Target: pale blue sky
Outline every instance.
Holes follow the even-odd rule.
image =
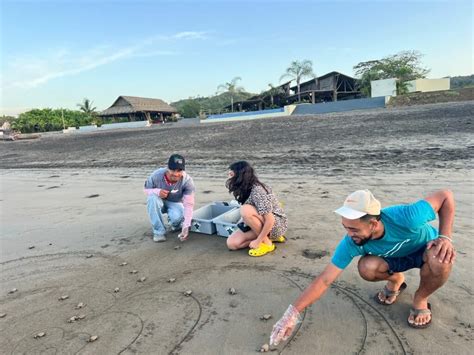
[[[68,0],[42,1],[1,0],[1,114],[15,114],[29,108],[61,107],[74,109],[85,96],[93,101],[99,110],[109,107],[119,95],[139,96],[160,98],[168,102],[199,95],[206,96],[215,94],[218,86],[239,75],[242,79],[240,83],[247,91],[257,93],[279,83],[279,79],[292,60],[312,59],[315,73],[321,75],[334,70],[353,76],[353,66],[362,61],[377,59],[405,50],[417,50],[424,54],[423,65],[431,69],[430,78],[473,74],[473,1],[452,0],[448,1],[286,1],[270,0],[226,1],[222,0],[154,1]]]

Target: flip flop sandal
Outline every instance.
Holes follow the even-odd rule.
[[[424,329],[430,326],[432,321],[431,303],[428,303],[428,309],[418,309],[410,308],[410,316],[412,316],[415,318],[419,315],[429,314],[431,316],[429,321],[427,323],[420,325],[416,325],[415,323],[411,323],[407,320],[409,326],[416,329]]]
[[[266,243],[261,243],[258,248],[249,250],[248,254],[253,257],[257,257],[265,255],[270,252],[274,251],[276,247],[275,246],[273,243],[270,245],[264,244]]]
[[[286,238],[284,235],[282,235],[277,237],[273,239],[272,238],[272,242],[281,243],[285,243],[287,239]]]
[[[385,285],[384,288],[376,294],[375,294],[374,298],[376,302],[382,305],[389,306],[394,304],[397,300],[401,293],[407,288],[407,283],[403,282],[400,287],[397,291],[393,291],[388,289]],[[386,299],[395,296],[395,300],[391,303],[386,303],[386,302],[379,299],[379,294],[381,291],[384,295]]]

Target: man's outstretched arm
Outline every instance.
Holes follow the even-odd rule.
[[[297,324],[300,320],[300,314],[306,307],[319,300],[329,287],[343,271],[331,263],[332,264],[327,265],[321,274],[317,276],[314,280],[303,292],[298,298],[294,304],[289,306],[282,318],[274,325],[270,340],[270,345],[278,345],[278,342],[287,340],[294,330]]]

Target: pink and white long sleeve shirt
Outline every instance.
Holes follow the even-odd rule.
[[[185,172],[183,172],[183,176],[177,183],[169,183],[165,177],[166,168],[160,168],[153,172],[146,180],[144,186],[144,191],[146,195],[154,194],[159,195],[161,189],[170,191],[166,200],[172,202],[179,202],[183,203],[184,209],[184,218],[183,227],[190,227],[194,205],[195,187],[192,178]]]

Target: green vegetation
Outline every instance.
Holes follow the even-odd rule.
[[[298,101],[301,101],[300,90],[300,83],[302,78],[311,76],[315,77],[312,67],[312,61],[309,60],[297,61],[298,60],[291,62],[290,66],[286,69],[286,73],[280,77],[280,81],[285,78],[288,78],[296,81],[297,87]]]
[[[15,119],[16,121],[16,117],[11,116],[7,115],[2,115],[0,118],[0,126],[4,124],[5,122],[9,122],[11,124]]]
[[[451,89],[466,88],[470,88],[474,87],[474,75],[471,75],[467,76],[461,76],[451,77],[450,80],[450,85]]]
[[[192,100],[190,99],[188,100],[184,100],[184,102],[178,110],[180,115],[183,117],[188,118],[198,117],[200,115],[201,109],[201,105],[196,100]]]
[[[284,94],[284,90],[280,87],[275,87],[270,83],[268,84],[269,88],[269,89],[265,91],[263,91],[261,95],[266,96],[270,96],[271,104],[270,108],[271,107],[272,108],[279,107],[274,104],[274,97],[279,95]]]
[[[36,109],[21,113],[18,117],[11,121],[12,128],[23,133],[59,131],[65,128],[93,125],[97,125],[99,126],[104,123],[121,122],[128,122],[127,118],[120,119],[116,118],[115,120],[110,119],[104,120],[95,115],[91,115],[81,111],[64,109],[57,109],[45,108],[43,109]]]
[[[370,82],[374,80],[393,78],[397,78],[397,94],[404,94],[408,92],[407,87],[407,81],[423,78],[429,73],[429,70],[422,67],[420,61],[422,54],[416,51],[403,51],[396,54],[385,57],[379,60],[373,60],[359,63],[353,67],[356,76],[360,77],[360,90],[363,95],[370,97],[371,93],[371,87]]]
[[[77,104],[81,111],[89,115],[89,116],[93,116],[97,114],[96,109],[96,107],[93,107],[93,101],[90,100],[86,98],[84,98],[82,103]]]
[[[226,92],[230,95],[231,103],[231,112],[233,112],[234,104],[233,106],[234,101],[234,97],[239,93],[244,92],[244,88],[239,86],[237,86],[237,82],[241,80],[241,78],[239,77],[235,77],[229,82],[225,82],[227,83],[218,86],[217,90],[221,92]]]
[[[202,97],[190,98],[171,103],[171,106],[176,108],[181,116],[186,118],[197,117],[200,113],[207,114],[224,113],[224,107],[228,106],[231,99],[231,95],[228,91],[219,95],[207,97]],[[234,102],[239,101],[246,100],[255,95],[254,93],[240,92],[232,96]]]
[[[55,109],[47,108],[45,109],[34,109],[24,113],[20,114],[18,118],[12,121],[12,128],[20,131],[24,133],[55,131],[61,130],[68,127],[76,127],[93,124],[96,119],[95,117],[81,111],[65,109]]]
[[[80,110],[58,109],[53,109],[49,108],[43,109],[34,109],[24,113],[21,113],[18,117],[10,121],[13,129],[26,133],[38,132],[57,131],[70,127],[76,127],[90,125],[96,125],[100,126],[102,124],[102,120],[98,115],[92,101],[84,97],[82,103],[76,105],[80,108]],[[111,119],[106,122],[112,121]]]

